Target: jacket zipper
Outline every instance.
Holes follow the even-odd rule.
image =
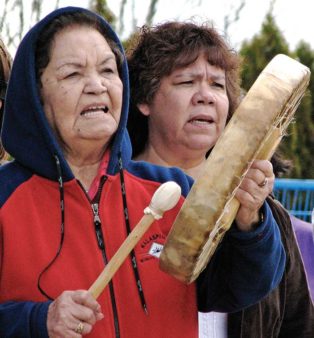
[[[93,219],[98,246],[101,251],[105,266],[108,262],[107,255],[106,255],[104,238],[101,226],[102,226],[101,220],[99,214],[99,205],[102,189],[107,178],[106,176],[102,176],[100,182],[98,190],[95,197],[91,203],[92,210],[94,218]],[[108,283],[110,294],[114,318],[114,322],[115,334],[116,338],[120,338],[120,332],[119,325],[117,308],[115,298],[114,289],[112,281]]]

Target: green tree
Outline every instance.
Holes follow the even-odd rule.
[[[290,52],[289,47],[282,33],[276,24],[275,20],[270,10],[266,16],[261,28],[260,33],[254,36],[251,41],[244,41],[241,47],[240,53],[243,59],[243,65],[241,75],[243,88],[247,91],[253,84],[258,76],[262,71],[270,60],[276,55],[282,53],[298,59],[311,69],[314,65],[314,56],[308,45],[300,44],[295,53]],[[309,164],[314,161],[310,151],[314,149],[313,144],[313,119],[312,115],[313,109],[313,104],[312,95],[314,95],[314,85],[310,86],[295,114],[295,119],[288,128],[286,137],[284,137],[279,147],[279,151],[284,158],[292,160],[293,168],[288,177],[301,178],[310,178],[313,173],[313,167]]]
[[[242,85],[245,90],[249,89],[270,60],[276,55],[280,53],[288,55],[290,54],[288,45],[283,35],[277,26],[271,13],[267,13],[265,20],[262,25],[261,32],[253,37],[251,41],[244,41],[240,49],[240,53],[243,59],[243,65],[241,74],[242,80]]]
[[[117,18],[116,17],[109,7],[106,0],[90,0],[89,3],[89,8],[93,11],[97,13],[106,19],[106,21],[110,23],[114,28],[117,20]]]
[[[295,52],[294,52],[297,59],[304,65],[308,66],[311,71],[311,76],[308,90],[300,105],[300,109],[297,111],[295,119],[298,138],[296,148],[301,169],[299,173],[295,173],[302,178],[314,178],[313,160],[314,146],[314,52],[308,43],[301,41],[297,46]]]

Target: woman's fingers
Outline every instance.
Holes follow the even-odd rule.
[[[80,337],[91,332],[93,326],[97,321],[102,319],[103,317],[99,303],[95,300],[89,292],[85,290],[80,290],[76,291],[64,291],[49,307],[47,321],[48,332],[50,337]]]
[[[255,160],[252,164],[241,183],[240,187],[237,190],[235,196],[241,204],[236,217],[236,222],[240,230],[245,231],[250,231],[252,227],[259,219],[259,210],[267,197],[272,191],[274,183],[274,175],[272,165],[268,160]]]

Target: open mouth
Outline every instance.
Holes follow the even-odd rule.
[[[90,117],[105,113],[105,114],[109,112],[109,108],[106,106],[97,106],[93,107],[89,107],[88,109],[83,110],[80,114],[82,116]]]
[[[194,125],[209,125],[215,122],[214,121],[212,118],[208,117],[209,118],[193,118],[188,121],[190,123]]]

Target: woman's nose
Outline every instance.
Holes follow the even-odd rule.
[[[213,91],[213,88],[207,83],[203,83],[201,84],[200,84],[193,96],[192,100],[193,102],[193,104],[205,104],[203,105],[210,104],[214,104],[216,100],[215,95]]]
[[[86,80],[85,86],[84,88],[84,92],[90,94],[102,94],[102,93],[107,91],[107,89],[106,80],[102,77],[98,75],[90,75]]]

